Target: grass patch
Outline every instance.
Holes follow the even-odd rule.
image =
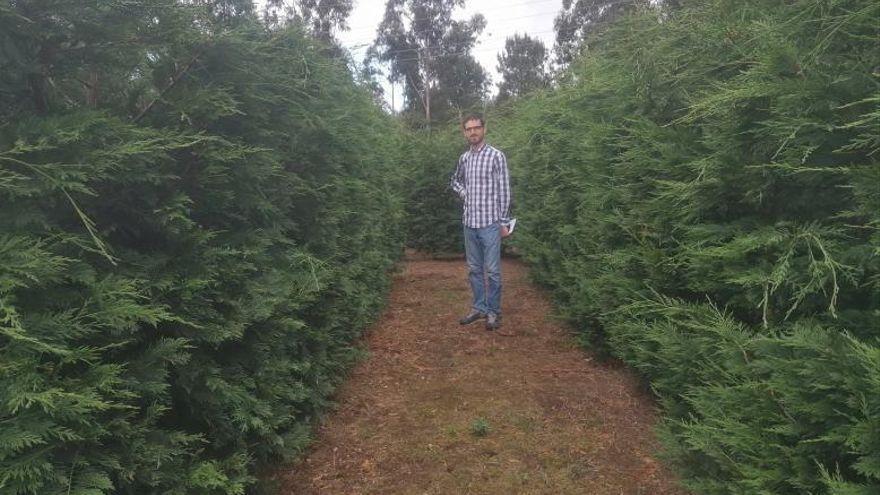
[[[471,432],[474,436],[479,437],[484,437],[488,435],[491,429],[490,425],[486,419],[482,417],[478,417],[471,424]]]

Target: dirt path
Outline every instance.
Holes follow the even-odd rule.
[[[337,396],[339,408],[331,413],[318,431],[314,449],[298,464],[279,474],[284,494],[651,494],[684,494],[652,455],[658,448],[650,430],[655,420],[652,401],[628,371],[596,361],[572,343],[565,330],[550,318],[550,306],[543,296],[527,282],[525,266],[506,259],[503,266],[505,281],[503,334],[487,332],[480,322],[464,328],[456,320],[468,308],[470,296],[463,261],[408,261],[404,271],[396,277],[388,309],[365,338],[371,356],[357,366]]]

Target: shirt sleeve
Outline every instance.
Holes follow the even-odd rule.
[[[461,199],[465,199],[465,190],[463,172],[463,159],[464,158],[460,157],[458,163],[454,172],[452,175],[450,183],[451,188]]]
[[[498,193],[497,198],[498,210],[501,215],[501,222],[506,224],[509,220],[509,211],[511,196],[509,177],[509,172],[506,157],[503,152],[499,152],[496,158],[496,178],[498,182]]]

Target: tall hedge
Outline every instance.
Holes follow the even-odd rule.
[[[438,254],[457,253],[463,251],[463,234],[461,220],[461,202],[450,188],[450,181],[461,153],[466,149],[466,143],[463,139],[457,123],[450,123],[440,129],[431,131],[408,131],[404,148],[407,174],[404,180],[406,217],[406,242],[408,246],[423,252]]]
[[[180,493],[241,494],[254,484],[257,466],[296,454],[307,443],[311,425],[343,371],[358,353],[350,344],[381,306],[388,283],[387,271],[401,251],[403,202],[399,194],[400,143],[396,126],[373,105],[369,93],[353,81],[345,65],[322,55],[327,50],[295,29],[267,32],[250,15],[250,2],[129,2],[5,2],[0,5],[0,438],[0,492],[14,494]]]
[[[496,127],[502,131],[518,187],[520,230],[515,237],[539,281],[551,287],[559,305],[586,341],[624,360],[644,374],[659,397],[666,419],[662,428],[666,454],[695,493],[727,494],[880,493],[880,110],[879,3],[869,0],[797,0],[792,2],[711,0],[684,3],[684,8],[662,15],[650,10],[623,20],[590,41],[584,57],[569,71],[559,89],[517,103]]]

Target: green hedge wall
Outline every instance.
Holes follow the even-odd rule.
[[[461,219],[461,202],[452,191],[449,184],[459,158],[467,147],[457,124],[451,123],[433,131],[409,131],[404,147],[408,173],[405,180],[406,208],[406,242],[408,246],[427,253],[444,254],[463,252],[463,237]]]
[[[730,1],[691,2],[663,17],[651,10],[630,16],[590,42],[586,55],[567,74],[560,88],[517,103],[496,126],[513,167],[521,225],[514,240],[532,265],[536,279],[552,288],[556,301],[587,343],[618,357],[643,373],[660,399],[666,419],[662,428],[666,454],[694,492],[715,494],[880,493],[880,110],[879,3],[867,0]]]
[[[351,77],[345,65],[323,55],[325,49],[295,30],[266,32],[238,2],[218,2],[189,6],[152,2],[101,3],[19,2],[0,4],[0,387],[0,492],[8,494],[84,494],[115,493],[242,494],[255,483],[258,466],[293,456],[308,443],[311,426],[343,372],[359,354],[350,343],[381,308],[389,282],[388,271],[401,252],[404,234],[398,129]]]

